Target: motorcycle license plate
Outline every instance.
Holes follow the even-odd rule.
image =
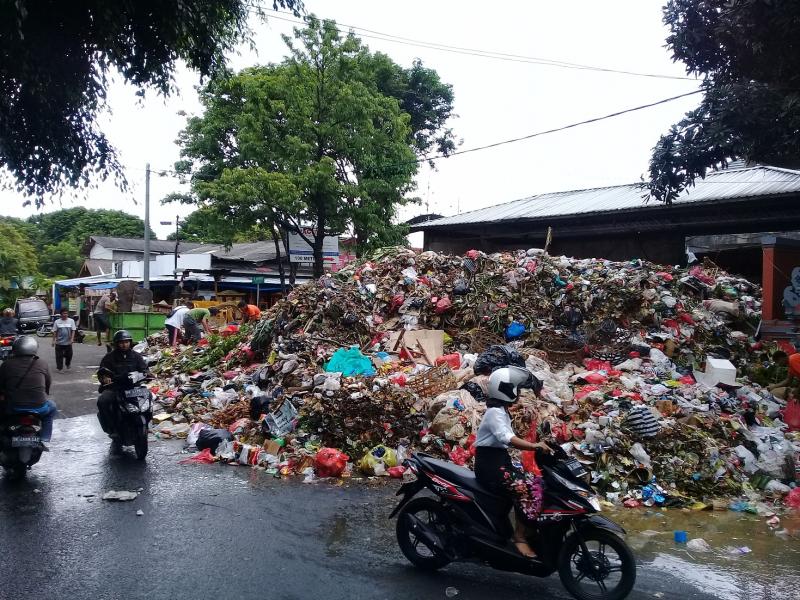
[[[16,436],[11,438],[11,447],[37,447],[40,443],[40,438],[37,436]]]
[[[586,470],[584,468],[582,464],[575,459],[570,459],[565,462],[565,465],[573,475],[577,477],[581,477],[586,474]]]
[[[131,399],[147,397],[150,391],[146,388],[132,388],[134,389],[125,390],[125,397]]]

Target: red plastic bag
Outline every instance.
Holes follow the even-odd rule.
[[[442,314],[448,310],[452,306],[452,302],[448,296],[444,296],[436,302],[435,313],[438,314]]]
[[[435,361],[435,366],[438,366],[442,364],[446,364],[454,370],[460,369],[461,363],[461,355],[458,353],[453,353],[451,354],[445,355],[438,357]]]
[[[469,452],[460,446],[456,446],[449,454],[449,459],[457,465],[464,466],[471,456]]]
[[[598,385],[604,383],[608,380],[606,376],[596,372],[587,374],[581,378],[590,384]]]
[[[195,463],[208,464],[212,464],[215,462],[215,458],[211,452],[210,448],[205,448],[205,449],[190,457],[180,461],[179,460],[179,464],[191,464]]]
[[[228,428],[228,431],[233,434],[239,433],[243,430],[250,426],[251,422],[249,418],[241,418],[232,423]]]
[[[537,476],[541,476],[542,475],[535,458],[535,451],[523,451],[521,454],[521,461],[524,471],[531,473]],[[535,421],[532,420],[529,431],[525,439],[530,442],[536,443],[538,438],[536,428],[537,426]]]
[[[785,500],[787,506],[796,510],[800,510],[800,486],[790,491]]]
[[[599,371],[601,370],[608,371],[612,370],[612,364],[608,361],[604,361],[597,359],[589,359],[586,363],[587,370],[592,371]]]
[[[783,412],[783,420],[788,426],[790,431],[796,431],[800,430],[800,400],[795,399],[788,402],[786,407]]]
[[[343,473],[349,458],[349,456],[334,448],[325,447],[320,449],[317,453],[314,460],[314,472],[319,477],[339,477]]]
[[[576,400],[580,400],[582,399],[592,392],[601,389],[596,385],[586,385],[576,392],[575,391],[574,398]]]
[[[476,442],[476,434],[473,433],[467,438],[466,447],[470,454],[470,456],[474,457],[476,453],[475,440]]]
[[[407,468],[403,466],[395,466],[387,469],[387,473],[390,477],[395,478],[401,479]]]

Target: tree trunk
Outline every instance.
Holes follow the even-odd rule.
[[[318,230],[314,240],[313,251],[313,270],[314,278],[318,279],[324,275],[324,258],[323,254],[324,230],[321,226]]]
[[[289,260],[289,283],[290,287],[294,288],[296,281],[296,276],[297,270],[296,263],[291,262],[291,256],[289,250],[288,234],[283,239],[284,247],[286,255]]]
[[[286,284],[284,266],[282,260],[282,255],[280,247],[280,243],[277,230],[274,224],[271,224],[271,231],[274,243],[276,253],[276,257],[278,266],[281,289],[281,292],[285,297],[286,293]]]

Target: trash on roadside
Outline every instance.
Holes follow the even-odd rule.
[[[138,497],[139,493],[134,491],[119,491],[111,490],[102,495],[102,499],[108,501],[132,501]]]

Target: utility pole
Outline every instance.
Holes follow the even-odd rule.
[[[174,272],[177,276],[178,257],[179,245],[179,217],[177,214],[175,223],[176,229],[175,247],[174,256]]]
[[[143,286],[146,290],[150,288],[150,212],[150,164],[146,163],[145,197],[144,237],[144,245]]]

